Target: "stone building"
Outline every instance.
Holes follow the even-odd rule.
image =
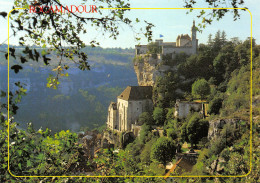
[[[180,119],[185,118],[186,118],[191,111],[195,112],[199,112],[203,114],[205,116],[209,115],[207,114],[208,102],[204,101],[188,101],[177,99],[175,105],[175,111],[174,116]]]
[[[191,29],[191,38],[188,34],[182,35],[184,34],[178,35],[177,39],[176,37],[176,42],[163,42],[163,39],[157,39],[155,40],[161,48],[162,51],[161,52],[158,56],[159,57],[162,55],[171,55],[173,59],[174,58],[176,54],[183,52],[189,55],[198,53],[197,52],[198,46],[198,39],[196,38],[196,34],[197,30],[195,26],[195,21],[193,21],[193,25]],[[147,53],[148,51],[147,45],[136,45],[135,47],[136,51],[136,55],[142,55]]]
[[[152,87],[150,86],[128,86],[117,98],[117,103],[111,102],[111,103],[108,109],[107,126],[110,129],[120,131],[120,132],[131,131],[134,125],[140,125],[142,124],[138,124],[138,119],[140,114],[144,112],[152,111],[153,109],[152,94]]]

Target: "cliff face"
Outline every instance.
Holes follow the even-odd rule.
[[[219,136],[221,131],[223,128],[225,124],[230,124],[236,128],[237,128],[238,122],[241,120],[239,119],[215,119],[217,120],[213,120],[209,121],[209,125],[208,138],[210,140],[214,139]]]
[[[160,54],[149,55],[147,54],[143,54],[136,57],[134,63],[134,69],[136,73],[138,81],[138,85],[141,86],[154,86],[156,79],[157,76],[162,76],[166,70],[174,70],[174,68],[169,67],[171,66],[165,65],[163,64],[162,59]]]

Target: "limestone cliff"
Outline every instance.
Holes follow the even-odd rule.
[[[173,68],[167,65],[163,64],[162,59],[162,55],[160,54],[142,54],[138,56],[137,56],[134,61],[134,69],[136,73],[139,87],[140,86],[154,86],[156,79],[157,76],[162,76],[166,70],[173,70],[176,68]]]
[[[208,138],[210,140],[214,139],[219,136],[221,131],[223,128],[225,124],[229,124],[233,126],[235,127],[233,128],[237,128],[238,124],[240,120],[241,119],[217,119],[209,121],[209,125]]]

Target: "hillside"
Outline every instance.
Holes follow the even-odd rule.
[[[10,73],[10,90],[13,91],[17,88],[14,83],[20,81],[25,84],[24,87],[27,91],[27,95],[23,97],[22,101],[18,106],[20,107],[15,117],[16,121],[20,123],[22,128],[26,128],[26,123],[32,122],[36,129],[49,127],[54,131],[66,130],[69,129],[75,131],[88,128],[93,129],[101,126],[106,122],[107,107],[111,101],[116,99],[117,95],[119,95],[127,85],[136,85],[137,83],[134,71],[130,65],[132,64],[133,50],[129,49],[113,48],[104,49],[99,47],[95,48],[87,47],[85,51],[87,51],[90,65],[90,71],[81,71],[73,64],[69,64],[68,77],[64,77],[60,79],[60,84],[57,90],[51,89],[46,87],[47,79],[50,74],[55,75],[52,70],[58,59],[53,58],[54,54],[49,56],[52,57],[52,64],[46,67],[43,63],[30,61],[22,65],[23,69],[16,75],[12,70]],[[5,91],[7,88],[7,67],[5,59],[1,59],[0,68],[1,73],[0,80],[0,88]],[[18,56],[16,61],[11,57],[11,64],[15,63],[19,61]],[[0,49],[2,50],[6,49],[6,45],[2,45]],[[4,53],[0,53],[0,57],[4,58]],[[39,47],[35,49],[41,50]]]

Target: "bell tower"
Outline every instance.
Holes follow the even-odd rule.
[[[191,29],[191,34],[192,48],[192,54],[196,54],[197,52],[198,43],[196,37],[197,28],[196,28],[195,24],[195,20],[193,20],[193,25]]]

